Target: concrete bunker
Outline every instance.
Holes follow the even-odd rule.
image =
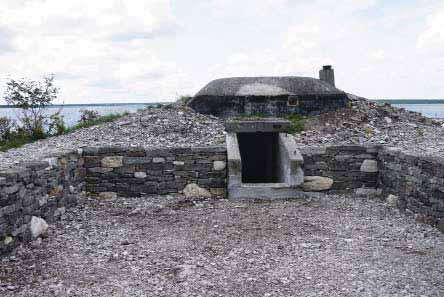
[[[299,192],[298,187],[303,183],[304,177],[302,169],[303,159],[292,137],[286,134],[291,123],[283,119],[268,118],[257,120],[232,120],[226,122],[228,165],[228,196],[232,199],[271,199],[294,198]]]
[[[289,114],[314,115],[339,109],[347,106],[348,98],[347,94],[335,87],[333,67],[327,65],[320,70],[319,79],[307,77],[288,76],[282,77],[237,77],[218,79],[211,82],[198,92],[187,104],[197,112],[225,118],[259,114],[270,117],[282,117]]]

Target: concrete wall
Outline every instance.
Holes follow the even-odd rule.
[[[195,183],[202,187],[207,189],[214,193],[223,194],[226,188],[226,165],[227,159],[225,147],[187,148],[148,150],[137,148],[110,148],[103,148],[85,149],[83,153],[84,166],[86,170],[86,191],[94,193],[116,193],[120,196],[130,196],[135,197],[144,194],[159,194],[176,193],[183,190],[188,183]]]
[[[30,236],[29,224],[31,220],[32,216],[40,217],[50,222],[55,220],[64,212],[65,208],[75,203],[78,192],[82,190],[83,185],[82,181],[83,179],[81,167],[80,156],[76,151],[65,156],[51,158],[45,161],[25,164],[13,169],[0,171],[0,254],[13,248],[22,241],[29,240]]]
[[[425,222],[432,224],[441,224],[444,231],[444,159],[435,157],[412,156],[401,152],[397,150],[387,148],[382,150],[379,154],[379,166],[380,170],[379,179],[379,184],[386,194],[393,194],[399,197],[397,201],[397,206],[402,210],[408,210],[414,213]]]
[[[309,115],[314,115],[336,110],[347,106],[348,99],[345,94],[335,94],[333,95],[307,95],[291,96],[290,101],[293,105],[289,105],[289,96],[205,96],[197,97],[190,103],[190,107],[200,113],[209,114],[220,117],[234,117],[242,115],[255,115],[260,114],[266,116],[281,117],[292,114]]]
[[[354,189],[362,187],[376,187],[378,183],[377,158],[379,148],[375,146],[336,146],[323,148],[313,147],[300,149],[304,160],[304,175],[309,176],[321,176],[333,178],[334,182],[332,190],[343,190]]]

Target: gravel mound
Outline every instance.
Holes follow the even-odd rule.
[[[140,146],[148,148],[188,147],[217,145],[225,142],[223,121],[213,116],[208,116],[197,113],[186,107],[178,105],[173,108],[149,109],[128,115],[114,122],[78,130],[72,133],[39,141],[17,149],[13,149],[0,154],[0,169],[10,167],[24,161],[39,160],[52,155],[66,152],[82,147],[115,145],[126,146]],[[295,136],[297,142],[301,147],[308,146],[317,146],[361,144],[380,144],[398,147],[409,153],[444,157],[444,122],[427,118],[418,113],[412,112],[386,105],[382,105],[350,94],[350,107],[316,116],[309,117],[305,122],[305,131]]]
[[[399,147],[403,151],[415,154],[440,156],[444,156],[444,132],[443,121],[427,118],[418,113],[409,111],[391,106],[387,104],[383,105],[353,95],[349,95],[351,100],[350,107],[334,112],[325,113],[318,116],[310,117],[305,121],[305,131],[295,137],[298,143],[302,146],[320,146],[351,144],[378,144]]]
[[[337,195],[320,195],[313,198],[289,201],[257,202],[232,202],[225,200],[193,200],[180,197],[149,197],[133,199],[120,198],[108,201],[88,200],[67,212],[62,222],[50,227],[48,238],[17,249],[0,261],[0,295],[5,297],[62,296],[325,296],[444,296],[444,286],[442,279],[444,272],[444,235],[430,226],[416,223],[412,216],[406,216],[376,200]]]
[[[10,167],[23,161],[40,160],[47,156],[70,151],[83,147],[102,146],[140,146],[148,148],[186,147],[209,146],[225,143],[223,123],[217,118],[196,113],[189,108],[163,108],[161,109],[148,109],[131,114],[113,122],[78,130],[72,133],[35,142],[0,154],[0,168]]]

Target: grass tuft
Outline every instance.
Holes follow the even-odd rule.
[[[117,113],[110,114],[101,116],[96,119],[91,120],[84,122],[80,122],[77,124],[71,127],[67,128],[65,134],[74,132],[75,131],[79,129],[86,128],[110,122],[112,122],[120,118],[129,114],[130,113],[126,112],[121,114]]]
[[[297,114],[293,114],[286,117],[286,119],[290,121],[291,125],[290,126],[289,132],[290,134],[294,134],[301,133],[305,128],[305,118],[302,116]]]

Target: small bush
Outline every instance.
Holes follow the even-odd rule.
[[[62,116],[59,111],[56,113],[50,116],[50,120],[49,124],[48,133],[51,135],[59,135],[64,134],[67,130],[64,120],[63,114]]]
[[[112,122],[120,118],[129,114],[128,112],[123,112],[125,113],[119,114],[117,113],[94,117],[93,119],[89,120],[82,119],[74,126],[67,129],[66,129],[65,133],[70,133],[74,131],[82,128],[86,128],[97,125],[105,123]]]
[[[15,121],[7,117],[0,117],[0,141],[5,141],[10,139],[14,130],[16,126]]]
[[[303,116],[297,114],[293,114],[286,117],[286,119],[290,121],[291,125],[290,126],[289,133],[293,134],[300,133],[305,129],[305,120]]]
[[[13,148],[17,148],[34,141],[29,135],[22,133],[16,132],[18,133],[13,133],[10,138],[10,139],[2,141],[0,141],[0,151],[6,151]]]
[[[78,124],[84,124],[97,120],[99,117],[99,113],[96,111],[92,110],[88,110],[84,109],[85,110],[80,110],[81,114],[80,121],[79,119]]]
[[[57,96],[58,88],[54,86],[54,76],[46,76],[43,81],[23,80],[9,80],[6,85],[5,100],[8,104],[20,109],[19,119],[21,123],[21,129],[33,139],[38,139],[45,138],[45,134],[44,127],[47,122],[48,118],[45,112],[47,108],[51,105],[53,101]]]
[[[183,96],[181,96],[175,101],[180,105],[185,105],[194,97],[187,95]]]

